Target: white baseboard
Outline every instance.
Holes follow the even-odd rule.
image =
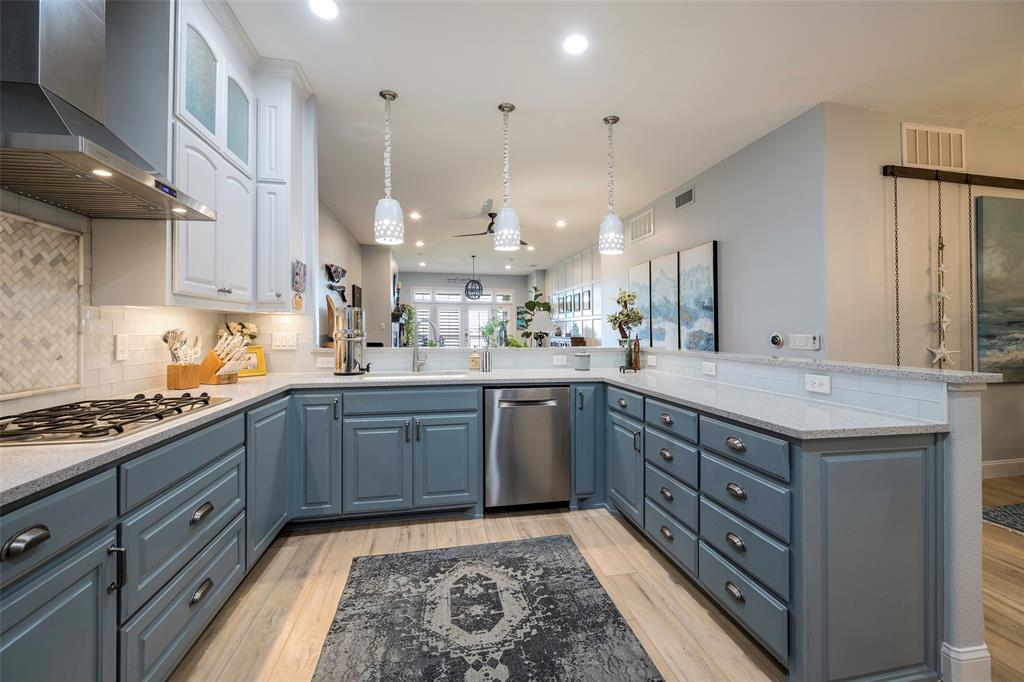
[[[1024,458],[1007,459],[982,461],[983,473],[983,478],[994,478],[1024,475]]]
[[[985,643],[980,646],[957,648],[943,641],[941,649],[941,669],[943,682],[991,682],[991,656]]]

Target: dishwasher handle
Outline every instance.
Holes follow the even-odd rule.
[[[520,399],[522,400],[499,399],[498,404],[498,408],[509,408],[534,406],[549,407],[558,407],[558,399],[550,398],[552,399]]]

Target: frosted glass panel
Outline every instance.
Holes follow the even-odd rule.
[[[217,60],[212,50],[202,36],[193,26],[189,25],[187,29],[186,50],[186,66],[185,109],[212,133],[216,133],[216,108]]]
[[[227,146],[238,158],[247,163],[248,159],[249,119],[249,101],[241,88],[234,79],[229,78],[227,90],[228,96],[227,111],[228,115],[227,128]]]

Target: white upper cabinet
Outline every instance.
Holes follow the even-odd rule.
[[[176,221],[174,225],[174,292],[212,299],[219,298],[217,282],[217,224],[206,221]],[[176,131],[175,182],[183,191],[217,211],[220,220],[219,181],[220,166],[224,163],[210,146],[186,127],[178,125]]]
[[[229,164],[218,178],[220,204],[218,208],[217,230],[218,276],[218,292],[228,300],[247,303],[253,301],[253,251],[255,220],[255,200],[252,181]]]
[[[258,108],[257,116],[258,138],[257,180],[261,182],[286,182],[290,179],[291,141],[293,112],[291,105],[293,85],[288,78],[263,75],[256,78]],[[294,116],[298,121],[298,112]]]
[[[243,78],[232,75],[227,78],[226,155],[244,170],[251,171],[253,166],[254,128],[253,123],[254,119],[255,105],[251,91],[244,84]]]
[[[257,230],[256,303],[261,306],[266,305],[274,307],[290,305],[290,297],[286,295],[289,291],[290,269],[289,243],[290,233],[290,188],[287,184],[258,183],[257,192]]]

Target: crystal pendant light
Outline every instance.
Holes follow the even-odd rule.
[[[388,90],[383,90],[378,94],[385,102],[385,116],[384,120],[385,128],[384,164],[385,176],[385,196],[378,201],[375,212],[374,223],[374,237],[376,244],[397,245],[404,243],[404,217],[400,203],[391,197],[391,103],[398,97],[395,92]]]
[[[619,255],[623,253],[625,243],[623,221],[614,213],[614,165],[613,126],[620,120],[618,116],[611,115],[604,118],[603,121],[607,127],[608,151],[608,212],[604,217],[600,225],[599,231],[598,250],[601,255]]]
[[[517,251],[520,247],[521,233],[519,220],[516,211],[510,207],[510,171],[509,138],[509,113],[515,110],[515,105],[508,103],[501,103],[498,108],[502,112],[503,124],[503,207],[498,211],[494,224],[494,248],[498,251]]]

